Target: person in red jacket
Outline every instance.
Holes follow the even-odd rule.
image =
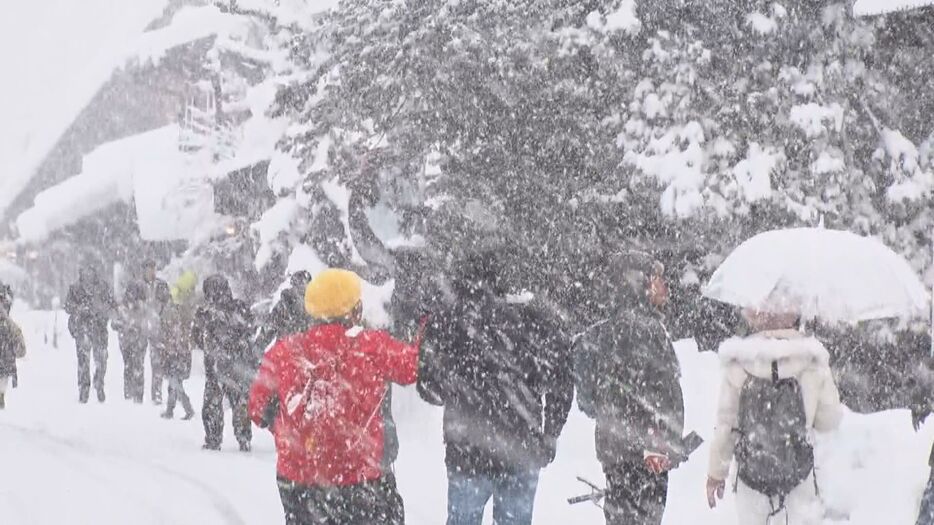
[[[277,475],[287,525],[371,525],[390,523],[390,501],[395,492],[394,483],[389,483],[382,467],[384,431],[381,407],[391,382],[403,385],[414,384],[416,378],[420,333],[414,345],[399,341],[384,330],[362,329],[361,279],[351,271],[330,269],[319,273],[306,288],[305,308],[318,323],[307,331],[281,339],[266,353],[250,392],[249,411],[251,419],[260,427],[268,427],[274,435],[278,454]]]

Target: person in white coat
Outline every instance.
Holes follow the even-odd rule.
[[[712,442],[706,491],[710,508],[715,507],[718,499],[723,498],[731,463],[737,450],[742,392],[749,378],[794,378],[799,385],[804,411],[808,441],[813,444],[813,431],[828,432],[837,428],[842,416],[842,407],[829,365],[829,353],[819,341],[795,329],[799,316],[792,314],[769,314],[747,310],[742,313],[752,335],[725,341],[720,348],[722,379],[715,432]],[[783,497],[779,505],[774,498],[755,491],[740,479],[734,484],[738,522],[744,525],[772,524],[815,525],[821,523],[823,512],[817,491],[813,469],[808,476]]]

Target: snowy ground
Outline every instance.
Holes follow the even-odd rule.
[[[30,353],[20,364],[21,387],[8,396],[8,409],[0,414],[0,515],[5,524],[240,524],[277,523],[282,517],[274,482],[274,449],[269,435],[258,430],[252,455],[239,454],[229,427],[223,452],[209,454],[200,450],[202,431],[200,421],[162,421],[153,405],[136,406],[122,399],[122,363],[115,344],[110,351],[106,404],[77,405],[74,351],[60,315],[58,325],[58,350],[51,346],[53,318],[49,313],[18,311],[13,315],[24,325]],[[839,434],[821,442],[819,482],[829,509],[827,523],[911,525],[927,470],[925,466],[934,424],[917,434],[912,433],[907,412],[897,411],[868,416],[848,415]],[[398,475],[411,525],[436,525],[444,522],[445,488],[439,411],[420,402],[412,389],[399,389],[395,399],[402,444]],[[582,475],[600,483],[603,479],[593,450],[592,424],[575,410],[560,441],[557,461],[543,473],[536,509],[536,525],[603,524],[601,512],[591,505],[568,506],[564,500],[583,491],[574,476]],[[719,511],[707,511],[703,493],[706,447],[674,475],[666,524],[735,524],[730,498]],[[709,437],[718,377],[716,355],[698,354],[690,343],[679,343],[689,426]],[[189,390],[196,405],[200,406],[202,375],[197,362]]]

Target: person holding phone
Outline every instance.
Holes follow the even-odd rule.
[[[629,251],[613,257],[603,273],[604,288],[594,290],[595,300],[604,299],[604,317],[580,336],[574,347],[575,371],[579,404],[582,411],[596,420],[596,450],[607,480],[604,510],[607,525],[656,525],[661,523],[667,500],[668,472],[688,454],[683,438],[684,413],[679,364],[671,341],[663,324],[660,310],[667,304],[668,294],[663,265],[645,252]]]

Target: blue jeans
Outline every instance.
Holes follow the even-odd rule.
[[[448,468],[448,512],[447,525],[481,525],[485,507],[492,495],[493,501],[493,517],[495,525],[531,525],[535,497],[540,471],[536,469],[525,472],[492,476],[468,475],[453,471]]]

